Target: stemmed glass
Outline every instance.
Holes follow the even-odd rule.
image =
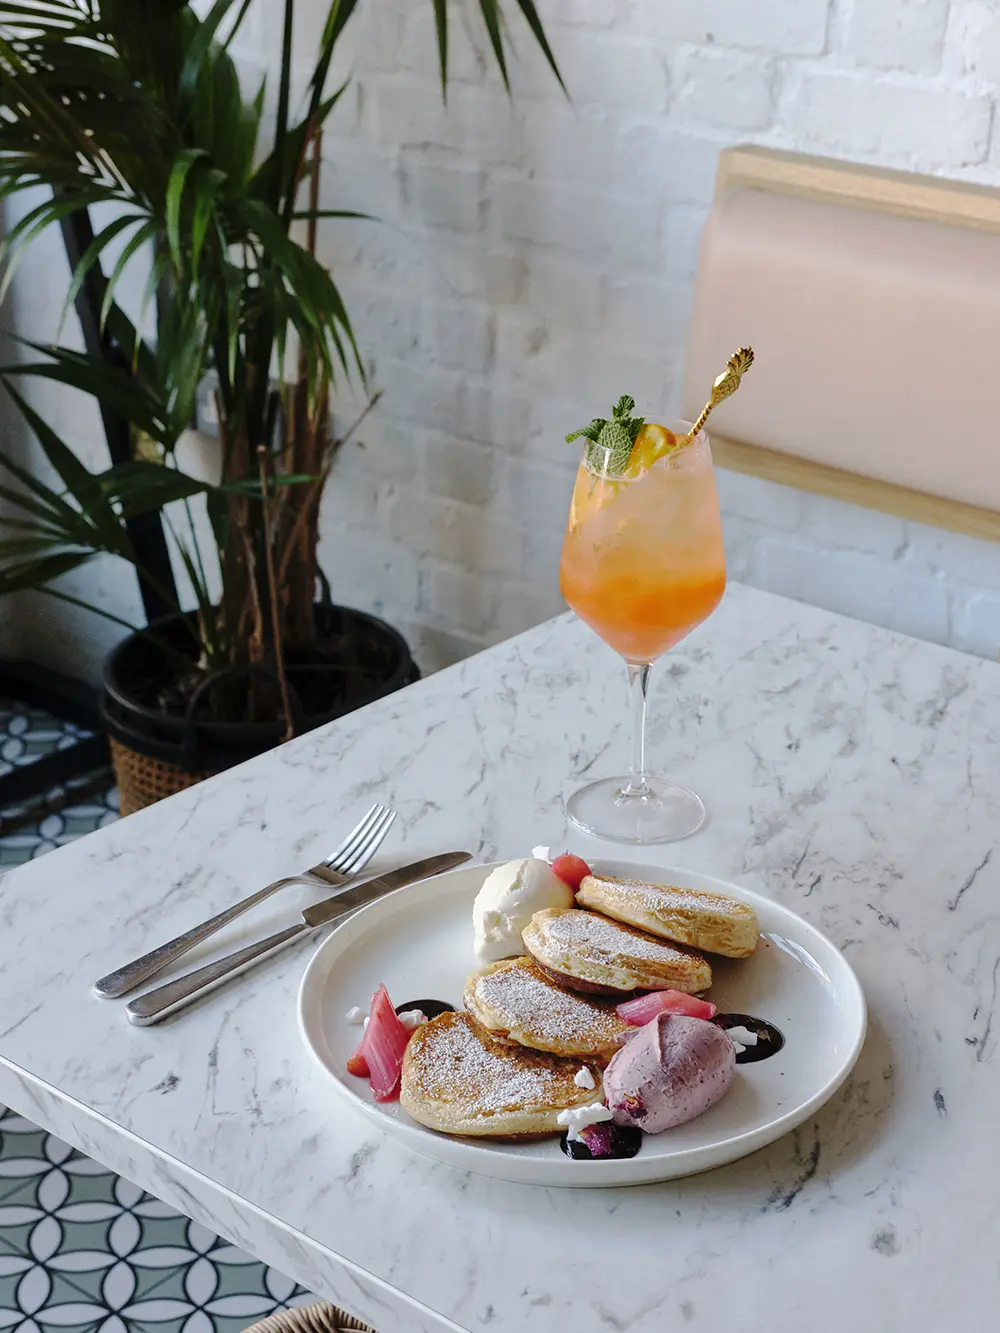
[[[652,664],[711,614],[721,600],[725,586],[725,561],[717,492],[708,436],[702,429],[691,439],[645,467],[632,464],[623,475],[612,473],[610,451],[588,443],[577,475],[562,552],[560,578],[563,595],[576,614],[625,659],[632,698],[633,732],[630,776],[602,778],[576,791],[566,804],[570,820],[586,832],[613,841],[638,844],[668,842],[696,832],[705,819],[705,807],[696,793],[647,771],[645,752],[646,701]],[[690,422],[674,421],[665,425],[680,440],[692,429]]]

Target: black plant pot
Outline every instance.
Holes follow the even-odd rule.
[[[194,642],[186,616],[172,616],[126,638],[112,651],[105,663],[102,717],[111,741],[123,814],[275,747],[286,735],[286,720],[282,714],[263,721],[219,720],[214,694],[240,674],[260,676],[265,692],[278,699],[274,673],[256,668],[224,672],[203,682],[185,698],[179,694],[164,707],[163,694],[182,669],[184,656],[193,660]],[[400,689],[421,677],[404,638],[392,626],[366,613],[330,604],[317,604],[316,613],[320,637],[316,648],[307,654],[290,655],[287,668],[290,703],[295,734],[302,734]]]

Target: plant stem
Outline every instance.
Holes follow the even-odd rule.
[[[650,790],[646,780],[645,757],[645,727],[647,696],[651,667],[650,663],[639,664],[629,662],[627,667],[632,706],[632,746],[629,782],[622,793],[629,796],[646,796]]]
[[[189,498],[185,497],[183,501],[192,548],[202,586],[208,595],[209,589],[209,584],[203,559],[197,531],[195,525]]]
[[[307,499],[299,504],[292,527],[282,553],[279,572],[281,585],[286,586],[290,564],[318,505],[312,498],[313,487],[318,487],[320,494],[329,474],[333,459],[342,446],[359,427],[381,398],[383,391],[379,390],[372,395],[364,408],[344,434],[330,441],[318,480],[308,488]],[[287,492],[293,488],[285,488]]]
[[[286,721],[286,733],[284,739],[289,740],[294,737],[294,726],[289,697],[283,650],[278,599],[278,588],[275,573],[267,473],[267,454],[264,445],[258,445],[257,452],[261,484],[264,525],[264,548],[266,573],[268,584],[276,669]]]

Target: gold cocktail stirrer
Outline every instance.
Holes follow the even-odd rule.
[[[689,433],[679,442],[683,445],[689,444],[699,433],[712,410],[725,399],[733,394],[739,386],[743,375],[754,362],[754,352],[749,346],[738,349],[729,360],[726,368],[714,381],[710,398],[702,410]]]

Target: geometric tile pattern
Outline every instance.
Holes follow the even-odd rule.
[[[0,1108],[0,1328],[15,1333],[38,1333],[54,1329],[102,1333],[238,1333],[251,1322],[288,1306],[308,1303],[315,1299],[273,1268],[266,1267],[204,1228],[6,1108]]]
[[[0,838],[0,871],[33,858],[117,819],[117,796],[113,787],[88,792],[81,800],[65,805],[64,798],[67,791],[92,785],[85,776],[53,787],[30,807],[34,822],[25,830],[19,826],[28,806],[9,806],[0,811],[0,830],[6,823],[15,823],[17,830]],[[89,735],[83,728],[17,701],[0,699],[0,776],[29,765],[46,754],[69,747],[79,738]]]
[[[284,1308],[310,1303],[318,1299],[277,1271],[263,1264],[8,1109],[0,1106],[0,1333],[238,1333],[254,1321]],[[37,823],[0,839],[0,872],[118,818],[114,789],[58,812],[42,810]],[[0,699],[0,774],[71,742],[78,729],[43,712]]]
[[[3,730],[3,737],[0,743],[0,777],[15,767],[20,767],[54,751],[67,748],[77,738],[93,734],[73,723],[55,718],[44,710],[32,707],[20,701],[0,700],[0,720]]]

